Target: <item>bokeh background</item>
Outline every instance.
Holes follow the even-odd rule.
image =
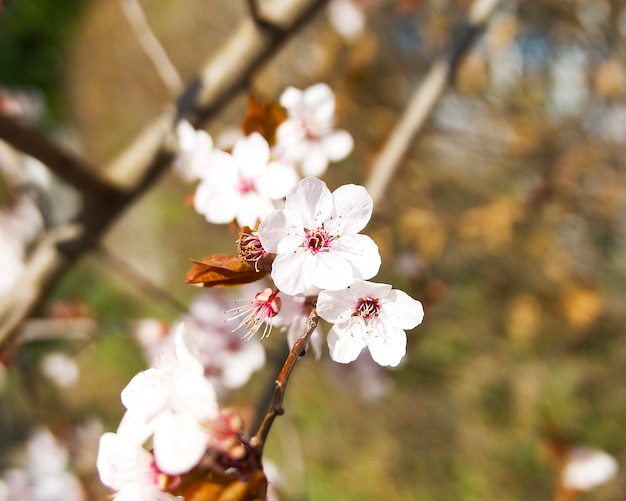
[[[605,450],[626,465],[626,307],[626,5],[620,0],[504,0],[489,22],[486,32],[461,64],[455,78],[397,171],[367,230],[380,247],[384,263],[376,281],[392,283],[425,304],[425,323],[409,334],[408,356],[397,370],[378,370],[367,365],[344,367],[307,355],[298,366],[287,389],[286,414],[275,423],[267,454],[281,473],[285,499],[355,501],[388,499],[423,501],[552,500],[558,470],[549,453],[554,442],[585,444]],[[170,172],[123,216],[104,240],[104,248],[135,270],[96,252],[86,257],[58,284],[40,316],[88,319],[90,336],[69,340],[59,336],[26,344],[7,373],[0,394],[0,469],[10,467],[20,454],[19,446],[40,423],[64,437],[77,425],[97,418],[104,430],[114,430],[122,413],[118,392],[146,364],[133,334],[138,319],[176,320],[182,311],[155,291],[160,289],[186,306],[200,291],[183,283],[189,260],[217,252],[232,252],[236,232],[208,224],[184,202],[194,189]],[[169,103],[168,92],[136,40],[116,0],[5,0],[0,16],[0,85],[33,93],[45,104],[38,126],[48,134],[72,145],[96,165],[104,164]],[[337,124],[355,136],[355,152],[323,176],[332,189],[344,183],[366,183],[373,161],[432,61],[449,48],[468,13],[469,0],[364,0],[357,3],[367,17],[363,31],[349,39],[339,33],[327,11],[321,13],[250,82],[251,93],[275,100],[288,84],[301,88],[325,80],[337,94]],[[141,2],[152,26],[185,81],[216,51],[247,11],[240,1],[148,0]],[[283,352],[284,336],[276,331],[265,343],[270,362],[245,388],[228,395],[228,403],[248,413],[276,372],[271,355]],[[70,354],[81,369],[77,384],[59,390],[40,374],[39,362],[51,349]],[[247,95],[240,96],[206,127],[214,138],[238,126],[245,114]],[[626,500],[626,480],[622,475],[579,499],[613,501]],[[91,499],[106,499],[92,466],[80,471]]]

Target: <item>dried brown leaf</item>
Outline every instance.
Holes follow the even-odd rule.
[[[276,131],[278,127],[286,118],[286,112],[278,103],[271,101],[267,102],[263,102],[251,95],[248,101],[248,113],[242,124],[243,132],[248,135],[254,132],[258,132],[266,139],[270,146],[274,145],[276,138]]]
[[[230,287],[254,282],[264,277],[267,273],[255,270],[254,265],[240,259],[237,255],[223,254],[214,254],[199,261],[193,260],[194,263],[187,273],[186,282],[190,284],[200,284],[205,287]]]

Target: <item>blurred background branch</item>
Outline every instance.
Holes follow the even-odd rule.
[[[11,343],[21,323],[40,303],[44,296],[85,251],[93,247],[118,216],[151,185],[170,164],[173,158],[172,131],[178,119],[185,116],[196,126],[207,120],[245,88],[251,75],[294,33],[309,20],[326,2],[322,0],[293,0],[280,3],[281,17],[287,25],[280,31],[267,31],[256,25],[252,19],[246,19],[225,43],[222,49],[203,66],[197,79],[189,85],[179,100],[177,109],[169,109],[143,131],[133,143],[105,169],[106,174],[125,189],[123,194],[104,200],[87,200],[85,206],[75,222],[77,229],[72,238],[60,242],[53,238],[42,239],[27,264],[27,269],[15,290],[0,299],[0,350]]]
[[[439,57],[432,65],[430,69],[412,95],[402,115],[390,133],[388,138],[374,162],[366,186],[375,204],[382,198],[387,187],[394,174],[415,138],[423,128],[442,95],[447,85],[453,77],[459,64],[464,56],[472,47],[476,39],[483,30],[490,16],[501,0],[475,0],[469,11],[467,24],[461,27],[457,42],[452,48],[449,55]]]

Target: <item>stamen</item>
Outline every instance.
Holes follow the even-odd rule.
[[[243,327],[249,332],[243,336],[243,340],[248,340],[260,329],[262,324],[265,323],[261,336],[261,340],[269,336],[272,326],[272,320],[279,312],[282,305],[282,301],[278,296],[278,289],[267,288],[255,295],[254,300],[247,305],[242,307],[229,310],[232,313],[229,319],[234,319],[247,315],[238,326],[234,328],[232,332],[236,331]]]

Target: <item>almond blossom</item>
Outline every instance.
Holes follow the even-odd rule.
[[[117,492],[112,499],[116,501],[160,501],[175,500],[174,496],[162,491],[167,485],[169,477],[161,472],[156,465],[153,456],[139,444],[122,431],[124,420],[116,433],[104,433],[100,439],[96,464],[101,483]]]
[[[273,201],[283,199],[287,193],[293,189],[299,179],[293,166],[270,160],[270,150],[266,140],[256,132],[249,136],[238,140],[234,145],[232,154],[219,150],[214,150],[207,160],[208,168],[204,171],[194,198],[194,208],[211,223],[229,223],[235,219],[240,226],[256,227],[257,220],[261,220],[275,208]]]
[[[23,467],[14,467],[6,471],[0,478],[0,501],[21,501],[25,500],[38,501],[84,501],[86,497],[84,490],[79,480],[70,470],[70,454],[64,444],[60,443],[47,428],[39,428],[32,435],[25,446]]]
[[[176,334],[175,344],[176,352],[174,357],[164,354],[157,366],[137,374],[124,389],[121,394],[122,402],[127,410],[125,417],[126,426],[141,443],[152,436],[154,455],[158,468],[167,474],[174,475],[186,472],[198,463],[211,441],[211,422],[219,415],[216,394],[212,385],[204,376],[204,368],[198,359],[196,347],[192,344],[182,324]]]
[[[391,285],[367,282],[362,280],[356,280],[348,289],[337,291],[321,291],[318,297],[317,310],[320,317],[334,324],[328,335],[328,342],[331,358],[339,363],[347,363],[356,359],[363,348],[367,347],[374,361],[383,366],[397,366],[406,353],[406,330],[414,328],[422,321],[424,314],[421,303],[399,290],[392,289]]]
[[[263,345],[255,338],[244,340],[233,332],[237,327],[237,322],[224,320],[224,312],[232,306],[231,296],[214,289],[210,292],[200,294],[191,305],[189,313],[183,319],[186,331],[197,347],[197,357],[203,366],[205,376],[213,385],[220,396],[228,390],[238,388],[247,383],[251,376],[265,365],[265,351]],[[171,327],[156,320],[147,319],[138,323],[136,335],[144,350],[146,358],[151,365],[156,364],[162,352],[170,352],[174,357],[175,349],[175,337],[181,322],[176,323]],[[252,287],[247,287],[245,294],[257,290]]]
[[[277,288],[288,295],[315,293],[321,289],[338,290],[347,287],[356,279],[369,279],[378,272],[381,262],[377,246],[370,237],[358,234],[365,226],[371,217],[373,202],[364,187],[350,184],[342,186],[332,193],[320,179],[308,177],[299,182],[295,190],[286,197],[285,209],[278,209],[268,215],[259,227],[259,236],[264,249],[277,255],[272,265],[271,276]]]
[[[192,181],[201,178],[208,166],[207,160],[213,149],[213,141],[210,135],[204,130],[196,130],[187,120],[181,120],[177,125],[176,130],[179,151],[173,165],[176,172],[178,172],[185,181]]]
[[[609,454],[603,451],[584,446],[574,446],[568,453],[565,465],[562,471],[561,477],[561,481],[564,487],[581,492],[588,491],[611,480],[616,474],[618,470],[618,465],[616,460]]]
[[[353,138],[346,130],[334,130],[335,97],[329,86],[323,83],[319,83],[309,87],[303,91],[289,86],[280,97],[280,103],[287,111],[288,118],[280,124],[276,132],[276,144],[272,152],[280,159],[288,163],[299,164],[304,176],[318,176],[324,173],[328,167],[328,163],[342,160],[350,154],[354,145]]]
[[[277,289],[265,288],[264,290],[256,294],[251,302],[247,305],[230,310],[231,314],[230,319],[244,318],[234,330],[244,327],[248,330],[243,339],[248,340],[264,325],[261,336],[261,340],[269,336],[271,330],[273,318],[281,311],[282,299],[278,296],[279,292]]]
[[[328,12],[331,25],[337,33],[347,40],[354,40],[364,32],[366,23],[366,17],[362,6],[354,0],[332,0],[328,5]]]

